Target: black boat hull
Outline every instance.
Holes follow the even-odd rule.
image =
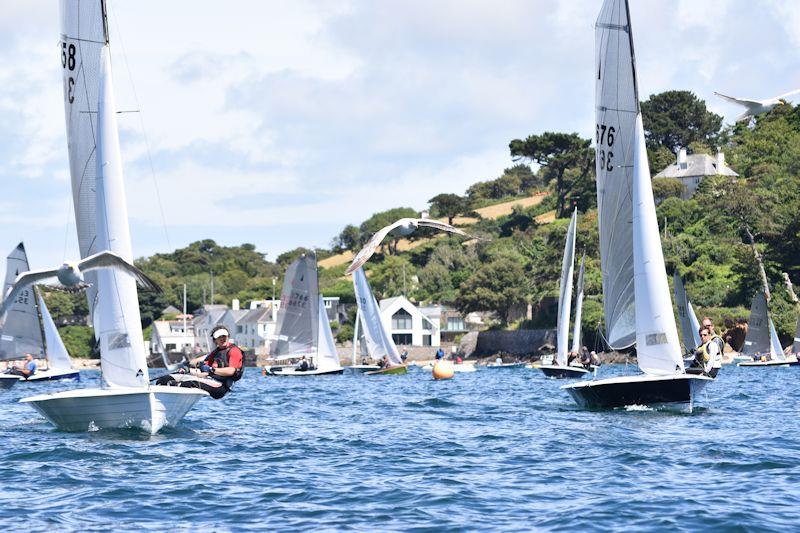
[[[581,367],[577,367],[553,365],[540,365],[538,368],[544,373],[546,377],[557,379],[579,379],[587,375],[592,373],[591,371]]]
[[[562,386],[572,397],[579,406],[586,409],[610,409],[629,406],[663,407],[691,412],[696,397],[712,379],[706,376],[682,374],[681,375],[661,377],[643,375],[612,378]]]

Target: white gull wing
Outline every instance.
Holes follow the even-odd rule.
[[[439,221],[428,219],[416,219],[416,224],[421,227],[428,227],[436,229],[447,232],[453,233],[464,236],[469,238],[473,238],[472,236],[460,229],[445,223]]]
[[[111,251],[105,250],[81,260],[77,266],[81,272],[85,272],[105,268],[113,268],[127,273],[133,277],[141,288],[147,290],[160,293],[164,291],[150,278],[146,274],[117,254]]]
[[[749,108],[755,106],[759,106],[764,105],[764,101],[734,97],[729,96],[716,92],[714,92],[715,95],[729,102],[745,107]]]
[[[568,356],[569,321],[571,310],[572,291],[576,234],[577,208],[573,212],[567,231],[563,256],[560,284],[560,293],[558,306],[557,327],[557,344],[556,361],[559,366],[567,366]]]
[[[35,304],[32,297],[32,293],[30,286],[38,282],[56,277],[58,269],[51,269],[49,270],[28,271],[20,274],[16,277],[12,286],[8,288],[7,293],[4,297],[1,305],[0,303],[0,324],[3,324],[3,318],[20,297],[20,294],[26,291],[30,291],[30,295],[25,297],[30,297],[31,306]]]
[[[381,229],[374,234],[363,248],[357,253],[349,267],[345,270],[345,275],[349,275],[368,261],[383,240],[391,231],[408,223],[409,219],[400,219],[394,223]]]

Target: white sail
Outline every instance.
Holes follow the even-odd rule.
[[[771,353],[771,345],[769,327],[769,321],[767,307],[767,302],[764,293],[759,291],[752,299],[747,332],[741,354],[752,356],[757,355],[766,355]]]
[[[67,370],[72,368],[70,357],[66,348],[60,336],[42,296],[37,293],[41,318],[45,341],[47,362],[50,368],[58,370]]]
[[[17,296],[15,301],[9,308],[4,322],[0,331],[0,360],[4,361],[24,358],[26,354],[30,353],[36,357],[43,357],[41,329],[36,304],[36,298],[34,288],[30,286],[22,290]],[[29,270],[28,260],[23,243],[19,244],[7,257],[5,282],[3,288],[2,297],[11,289],[17,276]]]
[[[574,317],[573,333],[572,352],[576,353],[580,353],[581,348],[582,320],[582,307],[584,296],[584,282],[585,260],[585,254],[581,260],[576,288],[575,319]]]
[[[595,26],[596,48],[595,80],[596,84],[596,181],[598,204],[598,215],[606,339],[611,348],[620,349],[633,345],[635,337],[634,286],[633,251],[631,245],[633,239],[631,185],[633,171],[635,123],[639,110],[638,91],[636,81],[634,56],[627,3],[623,0],[605,0]]]
[[[324,304],[322,295],[320,293],[318,302],[319,312],[319,343],[315,363],[318,370],[330,370],[337,369],[341,367],[332,332]]]
[[[699,323],[690,302],[689,301],[682,281],[676,270],[673,276],[675,298],[679,319],[681,326],[682,336],[685,352],[688,352],[701,345],[701,340],[699,334]]]
[[[120,271],[111,269],[97,270],[97,287],[98,295],[94,318],[95,334],[99,341],[104,382],[110,387],[145,387],[148,383],[148,372],[144,347],[136,284],[133,277]],[[102,62],[97,120],[97,142],[96,151],[97,167],[95,184],[96,192],[96,250],[111,250],[130,262],[133,260],[121,160],[109,50],[106,45],[102,52]]]
[[[97,129],[97,119],[101,70],[101,52],[107,42],[107,30],[104,17],[105,1],[60,0],[60,24],[61,30],[60,55],[62,70],[67,136],[73,200],[80,254],[84,258],[102,250],[96,242],[97,230],[95,182],[97,178],[98,165],[96,159]],[[90,316],[94,317],[97,291],[96,272],[88,272],[83,276],[90,285],[86,291],[89,304]]]
[[[796,330],[793,343],[792,352],[796,354],[800,354],[800,318],[798,318],[796,326]]]
[[[785,359],[782,346],[773,322],[771,318],[767,320],[769,324],[770,342],[770,353],[772,360],[784,361]]]
[[[380,359],[387,354],[392,365],[398,365],[402,364],[397,348],[391,337],[386,330],[381,320],[379,307],[371,291],[363,269],[359,268],[353,274],[356,299],[361,315],[364,337],[369,355],[374,359]]]
[[[577,212],[577,207],[573,212],[567,232],[562,264],[557,323],[557,344],[556,361],[558,365],[566,366],[568,358],[569,319],[571,311],[572,289],[574,264]]]
[[[632,195],[633,207],[633,240],[637,360],[641,371],[651,375],[667,375],[677,373],[684,373],[684,369],[663,256],[645,144],[641,115],[637,115],[634,139],[634,161]]]
[[[281,295],[281,303],[278,312],[275,334],[270,346],[270,354],[274,357],[309,356],[317,352],[319,329],[319,308],[316,260],[314,254],[304,254],[290,265],[285,274]]]

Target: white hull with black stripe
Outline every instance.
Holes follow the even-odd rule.
[[[49,369],[47,370],[37,370],[35,374],[27,379],[20,377],[19,380],[23,382],[38,382],[58,380],[73,380],[80,381],[80,372],[76,369]]]
[[[315,376],[335,375],[339,375],[344,372],[344,368],[342,367],[330,369],[315,369],[302,371],[293,367],[280,367],[282,368],[270,369],[268,375],[272,376],[288,376],[292,377]]]
[[[555,365],[539,365],[538,367],[548,378],[561,379],[578,379],[592,373],[591,370],[581,367]]]
[[[677,374],[673,376],[655,376],[642,374],[633,376],[625,376],[563,385],[562,389],[567,391],[580,407],[595,410],[610,409],[634,406],[645,406],[653,408],[665,408],[691,412],[699,393],[714,379],[703,375]]]
[[[382,368],[378,365],[352,365],[347,368],[353,373],[364,373],[379,370]]]
[[[771,360],[769,361],[745,361],[737,363],[737,366],[744,367],[781,367],[796,366],[800,366],[800,361],[792,361],[786,360],[782,361],[776,360]]]

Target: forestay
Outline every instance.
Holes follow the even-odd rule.
[[[325,308],[322,295],[320,294],[318,299],[319,317],[319,343],[315,362],[318,370],[330,370],[340,368],[340,363],[329,321]]]
[[[84,258],[100,251],[96,241],[96,202],[95,185],[98,169],[96,158],[97,120],[101,66],[101,52],[107,41],[107,34],[104,15],[105,1],[60,0],[60,56],[62,72],[68,148],[73,200],[80,254]],[[88,272],[83,276],[90,285],[86,292],[89,304],[90,316],[94,316],[97,295],[96,272]]]
[[[275,336],[270,345],[270,355],[274,357],[283,356],[310,356],[316,352],[319,332],[319,308],[316,260],[313,254],[304,254],[290,265],[285,275],[281,295],[281,304],[278,312]]]
[[[679,320],[681,325],[682,336],[685,352],[689,352],[701,345],[701,340],[699,334],[699,323],[686,293],[685,288],[681,279],[676,271],[673,277],[675,297]]]
[[[562,266],[560,284],[560,293],[558,306],[557,329],[557,346],[556,361],[558,365],[567,366],[567,361],[569,326],[569,319],[571,311],[572,290],[576,233],[577,207],[573,212],[567,232],[565,246],[562,261]]]
[[[596,182],[598,202],[598,215],[606,339],[611,348],[620,349],[631,346],[635,340],[635,326],[633,270],[631,185],[633,166],[633,151],[636,115],[640,112],[633,50],[627,3],[623,0],[606,0],[597,19],[595,30],[596,44],[596,65],[595,70],[596,92]]]
[[[391,364],[396,365],[402,364],[398,351],[391,337],[385,329],[382,323],[378,305],[372,293],[362,268],[358,268],[353,274],[356,299],[361,314],[364,337],[370,357],[380,359],[386,354]]]
[[[36,304],[36,296],[33,286],[28,286],[19,293],[13,304],[9,307],[5,321],[0,332],[0,360],[4,361],[23,358],[27,352],[37,357],[43,356],[41,329]],[[29,270],[29,265],[23,243],[20,243],[7,257],[5,282],[3,288],[3,296],[11,289],[17,276]]]
[[[43,299],[41,295],[37,293],[41,318],[42,328],[44,335],[47,361],[50,368],[58,370],[67,370],[72,368],[70,357]]]
[[[581,346],[582,318],[582,307],[584,296],[584,281],[585,259],[585,254],[581,260],[579,270],[578,278],[576,286],[576,296],[575,313],[573,329],[573,333],[572,352],[576,353],[580,353]]]
[[[743,355],[753,356],[757,354],[762,355],[766,355],[771,353],[771,345],[769,327],[769,322],[766,299],[764,293],[759,291],[752,299],[747,332],[742,352]]]
[[[111,387],[145,387],[148,383],[148,375],[135,278],[126,273],[113,269],[100,269],[96,275],[98,295],[94,318],[95,334],[99,341],[104,382]],[[113,251],[132,264],[133,259],[120,151],[116,109],[112,80],[109,47],[105,46],[102,51],[102,62],[97,120],[97,140],[96,153],[97,167],[95,185],[96,237],[95,246],[98,251],[105,250]],[[76,217],[82,216],[81,212],[76,212]]]

